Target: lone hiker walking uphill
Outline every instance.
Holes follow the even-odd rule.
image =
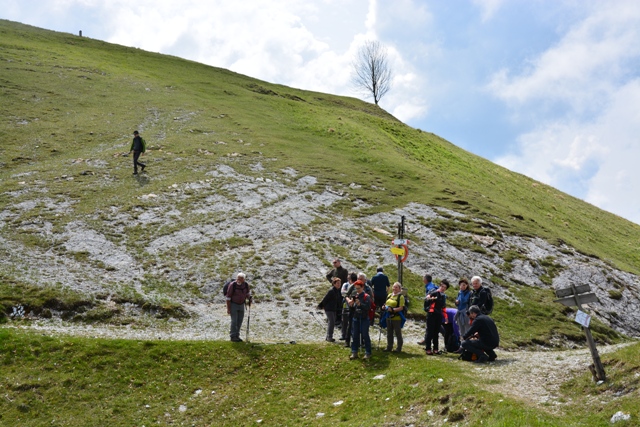
[[[131,146],[129,155],[133,151],[133,162],[134,170],[133,174],[136,175],[138,174],[138,166],[142,167],[141,168],[141,172],[143,172],[147,165],[139,162],[139,158],[146,150],[146,144],[143,138],[140,136],[137,130],[133,132],[134,136]]]

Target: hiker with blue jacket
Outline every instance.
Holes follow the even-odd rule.
[[[471,295],[471,293],[467,279],[463,277],[459,281],[459,291],[455,301],[455,304],[457,308],[457,312],[454,319],[460,333],[460,335],[464,335],[470,328],[469,318],[467,311],[470,306],[469,304]]]
[[[376,273],[371,279],[371,286],[373,290],[374,296],[374,300],[376,307],[380,308],[384,305],[388,295],[389,294],[390,282],[387,276],[383,272],[383,267],[379,266]]]
[[[142,173],[147,166],[139,161],[139,157],[146,152],[146,144],[143,138],[140,136],[137,130],[133,132],[134,136],[131,146],[129,154],[133,153],[133,160],[134,170],[133,174],[136,175],[138,174],[138,166],[142,167],[140,168]]]

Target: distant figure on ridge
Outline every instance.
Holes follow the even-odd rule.
[[[131,146],[129,154],[133,153],[133,160],[134,170],[133,174],[136,175],[138,174],[138,166],[142,167],[141,168],[141,172],[144,172],[146,165],[140,162],[139,163],[139,158],[142,154],[146,152],[146,143],[137,130],[133,132],[134,136]]]

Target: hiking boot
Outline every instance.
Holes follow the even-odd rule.
[[[138,175],[138,173],[139,172],[135,171],[134,170],[133,175]]]
[[[326,341],[329,342],[334,342],[337,341],[333,338],[326,338]]]
[[[350,343],[346,342],[345,341],[344,347],[350,348],[351,347]]]
[[[423,339],[423,340],[417,342],[418,345],[425,345],[426,341],[426,340]]]
[[[240,338],[231,338],[231,342],[242,342],[244,341]]]
[[[383,352],[390,352],[393,350],[390,348],[387,348],[383,349]]]
[[[401,353],[402,351],[402,350],[398,348],[394,350],[392,350],[392,352],[397,353]]]
[[[367,360],[371,358],[371,354],[367,353],[364,355],[364,359]]]
[[[489,361],[489,359],[487,355],[486,354],[482,354],[478,359],[473,362],[476,363],[485,363]]]
[[[428,349],[425,351],[426,355],[433,355],[434,353],[433,354],[432,350]]]
[[[344,337],[340,337],[339,340],[342,341],[346,340],[346,338]]]
[[[144,171],[146,167],[146,165],[141,165],[141,172],[145,172]]]
[[[351,353],[350,357],[348,358],[351,360],[359,359],[358,358],[358,354],[356,353]]]

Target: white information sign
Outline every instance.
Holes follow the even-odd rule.
[[[579,310],[578,309],[575,319],[575,321],[583,326],[584,327],[588,329],[591,318],[591,316]]]

